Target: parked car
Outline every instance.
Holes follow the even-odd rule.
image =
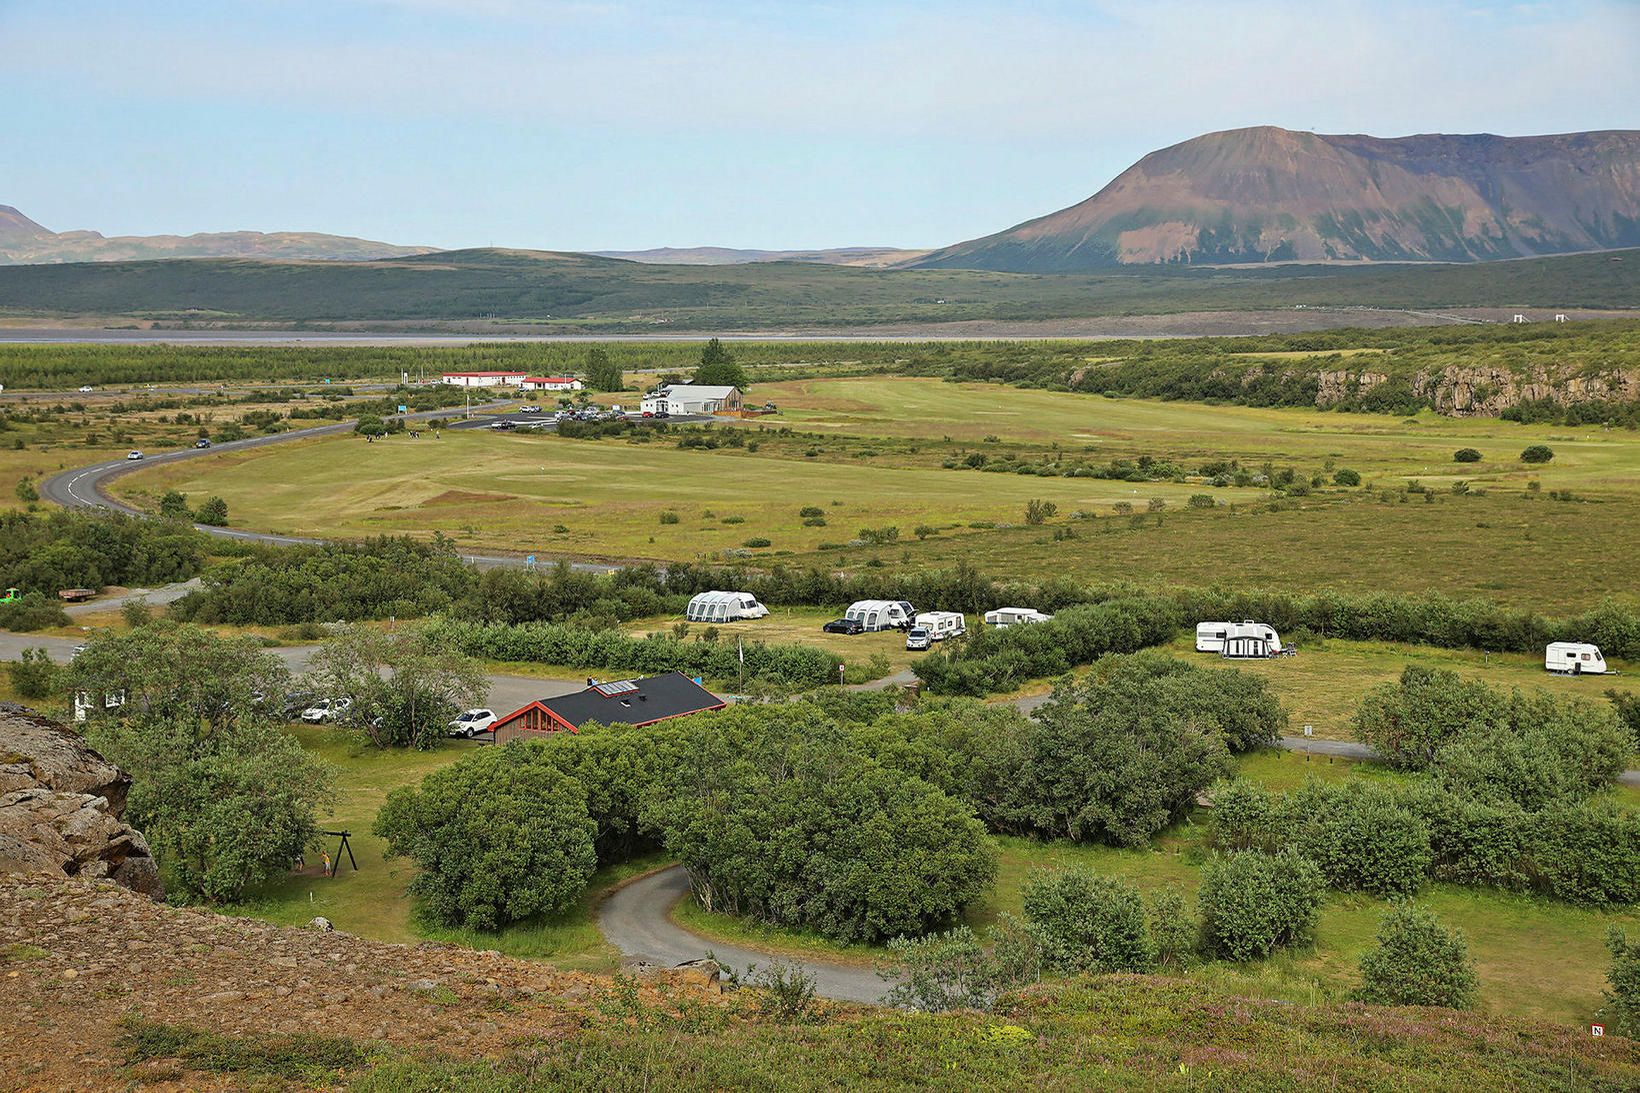
[[[531,405],[527,405],[520,408],[519,413],[524,414],[540,414],[542,411],[539,406]]]
[[[511,430],[517,428],[517,423],[507,419],[503,419],[491,423],[489,427],[493,430]]]
[[[144,454],[139,450],[130,450],[125,458],[129,461],[136,461],[144,459]]]
[[[288,719],[299,717],[302,711],[313,705],[317,697],[313,691],[294,691],[286,694],[282,708],[283,715]]]
[[[929,631],[921,627],[913,626],[907,633],[905,648],[911,651],[922,651],[927,650],[931,647],[932,639]]]
[[[207,438],[202,437],[197,439],[194,445],[195,449],[207,449],[212,446],[212,442]]]
[[[478,708],[465,711],[448,724],[447,735],[463,737],[471,739],[480,733],[489,731],[498,719],[493,710],[486,708]]]
[[[865,632],[865,626],[860,620],[851,618],[839,618],[826,623],[822,628],[823,632],[850,635],[857,635]]]
[[[91,385],[83,385],[78,388],[79,393],[89,393],[94,391],[96,389]]]
[[[351,699],[345,697],[334,699],[324,699],[301,711],[301,720],[308,723],[332,722],[342,719],[352,707]]]

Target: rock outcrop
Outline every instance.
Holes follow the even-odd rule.
[[[1422,369],[1411,380],[1412,395],[1427,401],[1439,414],[1457,417],[1496,417],[1519,404],[1542,401],[1564,406],[1590,402],[1640,402],[1640,371],[1615,369],[1593,374],[1563,375],[1540,365],[1525,376],[1503,367],[1451,365],[1438,370]],[[1363,396],[1391,378],[1386,373],[1370,371],[1355,372],[1339,369],[1319,372],[1315,405],[1323,409]]]
[[[22,707],[0,703],[0,872],[107,879],[155,899],[164,896],[158,870],[144,837],[122,820],[131,778],[83,742],[78,735]]]

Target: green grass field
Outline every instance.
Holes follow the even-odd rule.
[[[1640,518],[1640,436],[1626,430],[1521,425],[1493,419],[1417,418],[1136,400],[926,379],[847,377],[761,385],[784,408],[781,417],[745,424],[761,447],[681,451],[669,435],[643,445],[619,440],[571,441],[545,435],[447,433],[438,441],[330,439],[214,456],[139,472],[116,483],[123,496],[150,505],[167,488],[226,498],[234,526],[296,534],[445,533],[464,548],[611,559],[687,560],[738,557],[836,569],[888,563],[929,567],[967,561],[994,575],[1184,585],[1238,584],[1283,589],[1442,591],[1562,612],[1637,593],[1627,559]],[[1193,469],[1210,460],[1234,459],[1250,469],[1289,467],[1327,482],[1307,496],[1271,503],[1265,489],[942,470],[940,462],[975,452],[1103,462],[1149,456]],[[1039,497],[1060,507],[1048,527],[1023,526],[1024,504]],[[898,527],[899,541],[879,546],[850,545],[862,528]],[[1554,462],[1528,467],[1517,455],[1537,442],[1554,448]],[[1340,467],[1358,471],[1367,486],[1350,490],[1330,485]],[[1456,465],[1451,453],[1462,446],[1482,451],[1481,463]],[[805,526],[799,510],[821,508],[825,526]],[[1185,506],[1196,493],[1214,497],[1212,510]],[[1412,479],[1432,489],[1421,496],[1399,492]]]

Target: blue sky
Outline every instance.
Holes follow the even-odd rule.
[[[1082,200],[1145,152],[1212,130],[1259,124],[1389,136],[1432,131],[1522,134],[1640,126],[1640,0],[1524,4],[1332,0],[1160,0],[701,2],[618,0],[117,0],[0,0],[0,204],[12,204],[50,228],[141,234],[241,229],[326,231],[408,243],[594,249],[705,245],[807,247],[871,244],[932,246],[980,235]]]

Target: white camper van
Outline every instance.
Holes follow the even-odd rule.
[[[1251,620],[1239,622],[1200,622],[1196,629],[1196,650],[1200,652],[1215,652],[1228,656],[1271,656],[1279,654],[1284,650],[1278,634],[1273,627]],[[1267,647],[1265,651],[1252,652],[1258,642]],[[1231,642],[1235,643],[1235,652],[1228,651]]]
[[[963,636],[967,630],[965,616],[959,612],[939,611],[931,611],[917,614],[914,621],[915,627],[925,630],[932,641],[940,641],[953,636]]]
[[[719,623],[766,617],[769,613],[767,607],[758,602],[752,594],[743,592],[710,591],[698,594],[691,599],[686,610],[686,620],[693,622]]]
[[[1545,666],[1548,671],[1561,674],[1606,674],[1608,669],[1600,649],[1595,645],[1587,643],[1563,642],[1554,642],[1546,645]]]
[[[862,600],[849,606],[844,617],[850,620],[858,621],[866,632],[894,629],[908,629],[913,625],[914,612],[906,601]]]
[[[1040,623],[1051,620],[1053,615],[1026,608],[1004,607],[985,613],[984,620],[987,625],[999,628]]]

